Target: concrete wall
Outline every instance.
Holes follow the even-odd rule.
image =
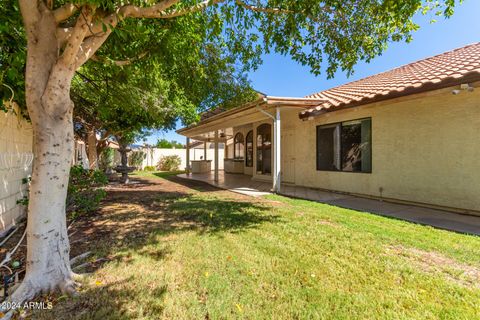
[[[31,125],[23,119],[19,118],[13,113],[6,113],[0,110],[0,236],[20,219],[25,215],[25,207],[16,203],[20,199],[27,195],[27,184],[22,183],[22,179],[28,177],[31,173],[31,166],[33,158],[32,149],[32,145],[33,137]]]
[[[282,112],[282,131],[287,127],[294,128],[295,132],[294,145],[296,157],[295,170],[295,184],[312,187],[434,205],[449,208],[458,208],[476,214],[480,213],[480,87],[473,92],[462,92],[458,95],[452,95],[451,88],[435,91],[325,114],[308,121],[300,121],[296,111]],[[329,172],[316,170],[316,126],[343,121],[372,117],[372,173]]]
[[[151,149],[147,148],[142,148],[141,150],[146,153],[146,157],[143,162],[142,169],[146,166],[157,166],[159,161],[162,156],[177,155],[181,158],[181,162],[180,169],[183,170],[186,168],[186,149],[171,149],[155,148]],[[204,155],[204,148],[196,148],[194,149],[190,149],[190,160],[200,160]],[[219,169],[223,169],[224,150],[223,147],[219,149]],[[211,149],[207,149],[207,160],[212,160],[212,171],[214,166],[213,159],[214,161],[214,149],[209,148]]]

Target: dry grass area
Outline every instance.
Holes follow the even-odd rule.
[[[459,285],[475,289],[480,289],[480,267],[469,265],[448,257],[437,252],[431,252],[414,248],[406,248],[398,245],[396,246],[390,246],[386,248],[387,253],[393,255],[404,257],[406,263],[410,263],[414,265],[424,272],[429,273],[436,273]]]

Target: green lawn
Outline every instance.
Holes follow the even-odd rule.
[[[85,281],[80,297],[62,299],[55,304],[54,313],[38,313],[39,318],[96,319],[371,319],[480,319],[480,237],[463,235],[392,219],[312,202],[268,195],[264,200],[251,202],[246,197],[230,195],[223,191],[199,190],[181,195],[169,192],[155,192],[141,195],[152,200],[141,205],[142,213],[133,207],[115,209],[112,203],[106,205],[110,219],[120,223],[130,216],[138,220],[133,228],[119,225],[118,229],[129,228],[130,232],[95,244],[96,257],[108,256],[112,259]],[[164,186],[176,186],[165,174],[142,173],[143,177],[153,178]]]

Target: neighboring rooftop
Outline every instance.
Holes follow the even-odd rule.
[[[307,96],[309,98],[319,98],[328,101],[317,106],[309,108],[299,114],[301,119],[312,116],[322,110],[335,109],[355,106],[426,91],[448,87],[462,83],[480,81],[480,42],[479,42],[405,65],[382,73],[371,76]]]

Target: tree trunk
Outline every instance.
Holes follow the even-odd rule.
[[[35,292],[45,292],[59,289],[63,291],[70,290],[69,286],[73,285],[69,258],[70,248],[66,225],[66,216],[65,207],[74,140],[73,136],[72,115],[71,109],[62,119],[49,119],[47,115],[45,120],[34,125],[34,151],[35,159],[33,164],[32,181],[30,188],[27,228],[27,246],[26,276],[24,282]]]
[[[59,289],[63,292],[74,292],[74,282],[69,260],[69,241],[67,232],[65,207],[70,168],[72,161],[74,142],[72,114],[73,114],[73,103],[70,98],[70,84],[75,70],[73,65],[68,65],[59,60],[59,50],[56,35],[56,24],[52,13],[41,0],[36,5],[27,1],[20,1],[28,41],[27,60],[25,79],[26,85],[25,96],[34,136],[33,151],[34,155],[32,179],[30,188],[27,223],[27,254],[25,279],[10,297],[11,301],[22,302],[33,298],[36,294]]]
[[[98,162],[97,145],[96,132],[94,127],[90,127],[87,133],[88,161],[89,159],[89,168],[93,170],[98,169]]]

